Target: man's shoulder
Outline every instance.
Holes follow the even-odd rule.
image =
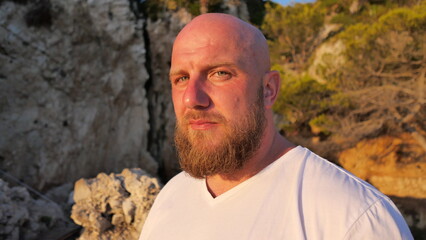
[[[304,167],[304,187],[307,194],[315,194],[317,198],[324,199],[324,204],[331,202],[349,202],[352,204],[356,204],[357,202],[367,208],[380,199],[384,199],[388,200],[388,197],[383,194],[370,184],[342,168],[310,151],[311,150],[307,150],[306,159],[306,164]]]
[[[352,211],[352,214],[358,215],[367,209],[377,201],[382,199],[389,200],[386,196],[381,193],[374,187],[333,163],[323,158],[306,148],[298,146],[284,155],[272,166],[271,171],[273,177],[269,178],[273,188],[278,190],[275,193],[285,199],[301,204],[304,209],[308,209],[307,213],[318,213],[322,214],[335,211],[344,212]],[[353,211],[360,211],[358,214]]]
[[[372,223],[379,228],[379,224],[389,225],[389,229],[385,226],[381,226],[380,229],[394,230],[400,228],[405,232],[407,231],[406,225],[396,207],[389,198],[368,183],[336,165],[306,149],[303,170],[303,175],[301,187],[301,202],[307,219],[305,223],[307,229],[315,229],[320,225],[323,229],[330,227],[330,232],[337,229],[341,229],[343,234],[347,237],[351,236],[356,232],[356,228],[369,228]],[[321,223],[316,222],[312,219],[318,219]],[[369,229],[370,233],[374,232],[374,229]]]

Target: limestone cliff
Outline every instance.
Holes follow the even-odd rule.
[[[0,1],[0,110],[0,168],[6,171],[39,189],[93,175],[102,171],[118,171],[125,167],[141,166],[153,175],[157,173],[158,164],[148,151],[148,135],[151,129],[150,118],[156,118],[149,113],[146,85],[151,81],[147,71],[146,60],[147,53],[144,36],[145,19],[134,15],[127,0],[107,1],[42,0],[33,2],[21,1]]]

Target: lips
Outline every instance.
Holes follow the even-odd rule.
[[[218,123],[213,121],[201,119],[197,119],[195,120],[189,120],[189,125],[190,125],[192,129],[197,130],[207,130],[212,128],[213,127],[217,126]]]

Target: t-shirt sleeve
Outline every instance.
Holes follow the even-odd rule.
[[[405,221],[393,203],[388,199],[382,199],[384,198],[378,200],[367,209],[354,223],[344,237],[345,240],[378,239],[387,239],[392,240],[396,239],[411,240],[413,237]]]

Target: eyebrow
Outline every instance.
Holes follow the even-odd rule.
[[[225,62],[221,63],[209,64],[204,67],[204,69],[212,69],[222,67],[231,67],[235,68],[238,66],[234,63],[230,62]],[[187,73],[187,72],[181,69],[177,69],[177,70],[170,71],[169,76],[170,77],[171,77],[184,74]]]
[[[186,72],[182,70],[173,70],[175,71],[171,71],[169,74],[169,77],[180,75],[184,74]]]

